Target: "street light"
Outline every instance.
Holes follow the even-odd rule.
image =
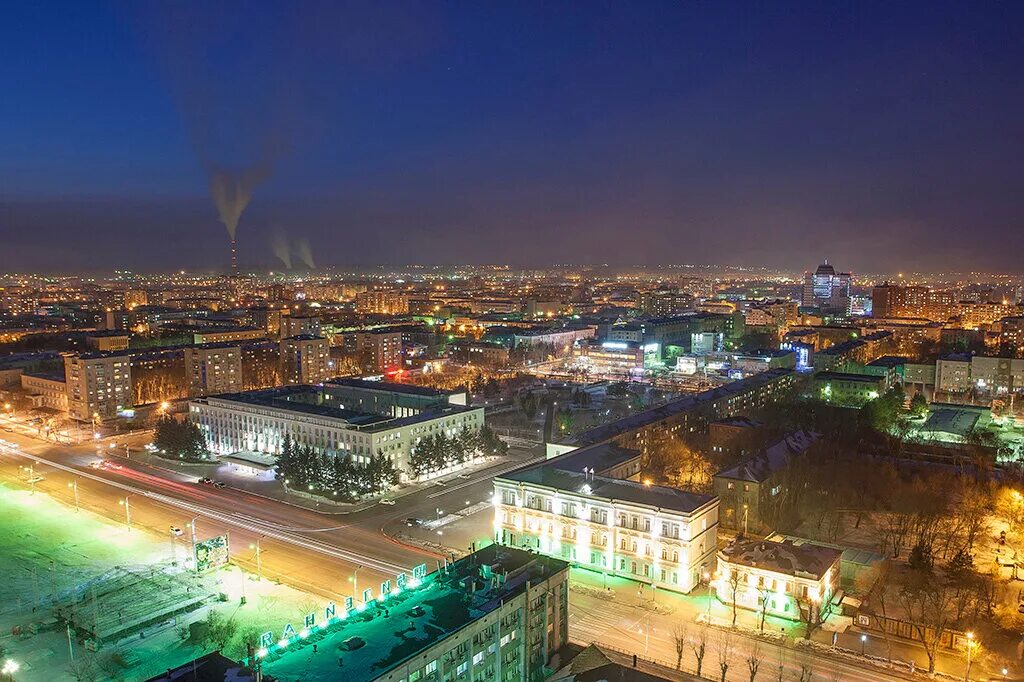
[[[257,567],[257,582],[261,581],[262,574],[261,571],[261,551],[260,542],[261,538],[257,538],[255,544],[250,544],[250,549],[255,549],[255,555]]]
[[[3,667],[0,668],[0,672],[7,675],[12,675],[19,670],[20,664],[11,659],[7,659],[4,663]]]
[[[125,510],[126,520],[126,527],[130,533],[131,527],[131,520],[130,513],[129,496],[126,495],[123,500],[119,500],[120,505],[124,506]]]
[[[972,661],[972,650],[975,645],[975,638],[974,633],[970,631],[966,633],[967,639],[967,662],[964,679],[968,682]]]
[[[865,654],[865,647],[867,639],[867,635],[865,634],[861,634],[860,637],[862,652],[862,656],[866,655]]]
[[[68,487],[73,488],[74,492],[74,496],[75,502],[76,512],[80,511],[79,499],[79,495],[77,483],[77,478],[67,485]]]

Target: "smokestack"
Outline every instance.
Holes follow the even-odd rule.
[[[231,238],[231,267],[232,275],[237,276],[238,269],[237,264],[237,258],[236,239],[233,235]]]

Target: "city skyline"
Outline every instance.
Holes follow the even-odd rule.
[[[56,18],[50,8],[18,7],[5,29],[11,57],[0,68],[12,91],[0,111],[6,134],[0,157],[0,268],[7,271],[226,270],[229,241],[208,190],[217,171],[254,169],[250,204],[243,207],[237,235],[241,268],[281,268],[274,246],[284,237],[297,265],[303,248],[316,266],[507,262],[524,267],[561,263],[635,265],[711,263],[803,271],[827,256],[855,272],[1020,271],[1020,129],[1023,95],[1015,76],[1022,49],[1010,33],[1022,9],[949,4],[802,8],[641,6],[469,8],[455,4],[354,9],[309,4],[301,15],[269,3],[257,3],[240,29],[236,7],[68,6]]]

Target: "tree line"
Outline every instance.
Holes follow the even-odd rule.
[[[312,447],[294,443],[289,435],[285,435],[282,450],[276,461],[276,476],[292,489],[346,502],[354,501],[363,496],[383,491],[398,483],[399,473],[390,459],[383,455],[372,456],[366,465],[356,465],[347,457],[318,454]]]
[[[409,460],[410,474],[416,478],[467,462],[480,454],[485,455],[505,455],[509,447],[496,436],[492,430],[485,425],[477,432],[466,427],[451,437],[442,432],[424,437],[411,448]]]
[[[210,452],[205,438],[198,425],[189,420],[179,421],[170,416],[164,416],[157,421],[153,443],[159,456],[193,462],[204,462],[210,460]]]

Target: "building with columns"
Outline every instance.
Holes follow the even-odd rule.
[[[580,566],[678,592],[690,592],[713,568],[718,522],[718,497],[630,480],[639,474],[639,453],[606,443],[577,450],[497,477],[494,481],[494,540],[505,545],[531,549],[546,555],[560,558]]]

